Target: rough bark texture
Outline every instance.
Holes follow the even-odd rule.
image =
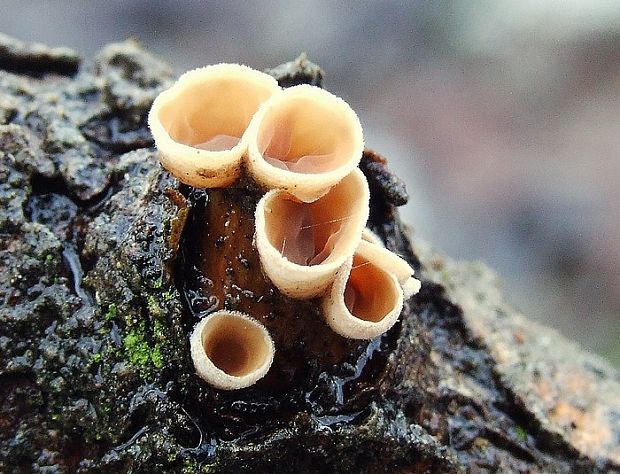
[[[107,46],[92,65],[81,66],[73,52],[28,46],[0,35],[0,472],[616,472],[620,470],[620,376],[613,368],[547,329],[531,322],[505,304],[494,274],[482,264],[455,263],[411,238],[408,228],[400,223],[395,206],[406,203],[406,191],[378,155],[367,151],[361,165],[372,186],[371,225],[390,247],[414,264],[423,282],[422,291],[408,302],[398,325],[381,338],[368,342],[350,342],[329,333],[314,303],[296,303],[281,296],[262,275],[252,244],[253,207],[259,193],[245,181],[226,191],[189,190],[161,170],[144,118],[153,99],[172,79],[170,68],[132,42]],[[212,390],[195,376],[189,355],[188,333],[200,316],[223,306],[257,312],[279,344],[271,374],[253,388],[231,393]],[[321,84],[322,72],[303,58],[271,71],[285,85],[306,82]]]

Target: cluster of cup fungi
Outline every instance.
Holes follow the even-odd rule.
[[[394,325],[402,311],[404,300],[418,291],[420,286],[407,262],[384,247],[381,241],[365,227],[369,214],[369,188],[365,177],[358,167],[364,148],[362,128],[358,117],[345,101],[318,87],[303,85],[282,89],[271,75],[237,64],[218,64],[190,71],[182,75],[173,86],[159,95],[153,103],[148,120],[163,166],[183,183],[200,188],[220,188],[230,186],[245,173],[266,190],[255,210],[255,241],[263,272],[282,293],[293,299],[320,299],[325,321],[334,331],[347,338],[370,339],[383,333]],[[250,315],[221,309],[201,319],[191,335],[191,355],[197,374],[213,387],[226,390],[240,389],[254,384],[268,372],[274,357],[274,343],[265,327]]]

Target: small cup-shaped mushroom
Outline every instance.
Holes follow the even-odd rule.
[[[222,310],[211,314],[202,319],[195,327],[190,340],[191,355],[197,374],[208,383],[214,387],[225,390],[234,390],[243,388],[253,385],[266,374],[271,366],[275,351],[273,341],[267,330],[260,322],[240,312]]]
[[[420,290],[421,284],[414,276],[414,269],[400,256],[385,248],[380,238],[366,227],[362,233],[362,240],[374,245],[365,247],[365,252],[372,256],[372,261],[384,261],[390,270],[396,277],[403,289],[405,301]]]
[[[291,297],[301,299],[311,298],[323,293],[332,282],[338,270],[353,253],[358,244],[369,213],[369,191],[366,179],[360,170],[356,169],[320,198],[310,203],[301,201],[291,194],[282,190],[272,190],[259,201],[256,211],[256,245],[264,272],[283,293]]]
[[[390,271],[389,262],[381,259],[371,249],[377,246],[362,239],[353,257],[347,261],[339,271],[330,291],[323,297],[322,306],[325,319],[329,326],[336,332],[345,337],[355,339],[370,339],[384,333],[394,325],[402,311],[404,299],[402,289],[395,275]]]
[[[247,150],[247,143],[243,137],[249,123],[261,104],[280,89],[274,78],[266,74],[238,64],[217,64],[193,70],[182,75],[172,87],[163,92],[155,99],[149,114],[148,123],[160,154],[161,163],[170,173],[186,184],[196,187],[226,187],[239,177],[242,165],[242,159]]]
[[[358,117],[346,102],[330,93],[317,87],[306,85],[300,85],[286,89],[263,104],[248,127],[248,169],[256,181],[270,188],[284,189],[305,202],[315,200],[346,176],[357,166],[361,158],[364,146],[362,128]]]

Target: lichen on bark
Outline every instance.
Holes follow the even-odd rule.
[[[384,336],[369,342],[348,342],[329,335],[312,303],[292,304],[263,279],[250,241],[256,190],[242,183],[227,191],[195,191],[181,185],[160,168],[145,120],[151,101],[173,78],[169,67],[131,41],[107,46],[90,65],[80,66],[76,53],[30,46],[0,36],[0,472],[344,472],[609,472],[620,469],[620,375],[606,363],[585,353],[550,330],[529,322],[505,303],[493,273],[481,264],[454,263],[412,237],[409,228],[400,222],[396,207],[407,201],[406,190],[378,154],[367,151],[360,166],[369,179],[372,197],[370,225],[392,250],[408,258],[423,281],[422,291],[408,302],[399,323]],[[255,387],[230,394],[211,389],[195,375],[189,355],[189,331],[201,315],[223,305],[233,308],[257,304],[274,332],[288,326],[298,339],[283,344],[282,358],[274,363],[274,375]],[[270,71],[284,86],[304,82],[322,85],[322,71],[303,57]],[[202,226],[212,233],[214,251],[194,241]],[[214,276],[221,277],[220,286],[207,284]]]

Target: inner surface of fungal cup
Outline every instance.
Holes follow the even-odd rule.
[[[292,87],[273,97],[262,105],[248,128],[248,169],[257,181],[271,188],[283,188],[303,201],[312,201],[320,196],[354,169],[360,161],[364,146],[362,128],[357,116],[347,103],[326,91],[312,86],[302,85]]]
[[[191,338],[191,355],[197,374],[211,385],[217,388],[228,390],[240,389],[254,384],[267,373],[272,363],[275,350],[273,342],[269,334],[263,325],[256,320],[240,312],[222,310],[205,317],[196,325]]]
[[[269,192],[259,201],[256,212],[256,244],[264,271],[271,280],[283,293],[295,298],[310,298],[318,295],[330,285],[338,269],[353,253],[361,237],[361,233],[368,218],[369,206],[369,189],[364,175],[356,169],[322,197],[311,203],[302,202],[286,191],[276,190]]]
[[[354,255],[339,271],[331,289],[323,299],[322,304],[325,319],[329,326],[335,331],[345,337],[357,339],[370,339],[383,333],[394,325],[403,308],[404,298],[403,290],[397,278],[391,271],[390,260],[379,258],[381,256],[372,250],[377,245],[362,239]]]
[[[182,182],[197,187],[220,187],[229,185],[240,176],[242,158],[247,149],[247,144],[243,138],[249,123],[261,104],[280,89],[275,79],[266,74],[238,64],[220,64],[197,69],[183,74],[171,88],[161,93],[156,99],[149,114],[149,125],[160,153],[162,165]]]
[[[393,308],[393,301],[398,297],[398,293],[389,274],[358,254],[354,254],[351,269],[344,293],[345,304],[350,313],[359,319],[376,323],[382,320]]]

